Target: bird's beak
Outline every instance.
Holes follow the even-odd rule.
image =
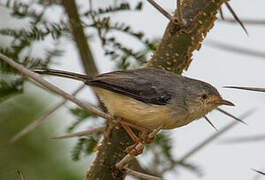
[[[232,102],[222,99],[218,99],[212,102],[215,104],[218,105],[224,105],[235,106]]]

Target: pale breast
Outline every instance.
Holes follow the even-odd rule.
[[[92,87],[105,105],[111,115],[121,117],[135,124],[149,129],[153,129],[158,128],[162,124],[164,129],[169,129],[174,128],[184,123],[178,120],[178,116],[173,115],[166,105],[159,105],[147,104],[129,97],[112,92],[101,88]]]

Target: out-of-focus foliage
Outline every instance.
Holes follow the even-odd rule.
[[[72,132],[78,125],[88,118],[96,118],[98,117],[93,114],[81,108],[77,107],[75,108],[71,108],[70,111],[76,118],[76,121],[72,123],[72,125],[68,127],[68,131],[67,129],[68,132]]]
[[[103,133],[97,133],[95,134],[88,136],[90,137],[79,138],[78,142],[75,146],[72,152],[72,159],[75,161],[80,160],[81,153],[84,153],[84,155],[89,155],[97,150],[94,148],[96,148],[99,142],[100,138],[102,134]]]
[[[146,38],[143,32],[136,32],[128,25],[124,23],[119,22],[115,22],[113,19],[105,15],[111,13],[118,13],[122,11],[138,11],[142,10],[143,6],[142,2],[140,0],[136,5],[136,6],[132,8],[129,3],[122,2],[121,4],[111,7],[101,8],[93,10],[90,10],[84,13],[85,17],[83,22],[89,22],[89,24],[83,25],[88,28],[92,27],[96,29],[98,37],[100,40],[106,56],[108,56],[117,63],[118,69],[125,69],[138,67],[146,63],[147,58],[151,51],[155,51],[158,40],[153,40],[151,41]],[[123,43],[119,41],[113,32],[118,32],[123,33],[134,38],[141,43],[143,47],[139,50],[135,50],[129,47],[128,43]]]
[[[25,26],[21,25],[21,27],[13,26],[16,28],[8,27],[0,27],[0,35],[3,37],[8,38],[9,41],[0,42],[0,52],[13,59],[20,64],[30,69],[41,68],[47,68],[51,64],[55,57],[62,55],[62,50],[57,46],[53,48],[49,48],[43,44],[42,49],[38,49],[37,51],[43,52],[41,57],[38,53],[34,53],[34,47],[39,43],[48,39],[53,39],[53,43],[59,43],[59,41],[63,35],[67,28],[61,24],[60,24],[46,20],[45,16],[46,11],[52,7],[44,5],[40,2],[36,1],[35,3],[28,3],[21,1],[15,1],[9,0],[7,1],[0,1],[1,8],[5,7],[10,14],[10,21],[18,21],[18,20],[22,21],[26,24]],[[16,74],[17,78],[9,78],[1,79],[2,82],[0,88],[0,92],[5,92],[6,92],[8,87],[8,94],[0,93],[0,99],[5,99],[14,95],[21,93],[23,88],[23,82],[25,79],[22,75],[18,74],[17,70],[11,67],[7,64],[0,60],[0,75],[3,76],[7,74],[10,76],[13,74]]]
[[[0,104],[0,180],[14,180],[18,179],[15,169],[19,169],[23,174],[25,179],[48,180],[46,179],[55,180],[61,179],[70,180],[82,179],[82,175],[78,172],[74,171],[70,164],[65,163],[67,157],[71,153],[64,154],[61,147],[65,147],[65,142],[52,140],[51,138],[54,127],[54,124],[50,124],[50,121],[24,137],[14,144],[8,144],[9,139],[28,124],[38,118],[46,111],[47,107],[46,107],[49,97],[42,95],[42,97],[38,96],[37,92],[33,90],[31,86],[26,86],[25,93],[14,97]]]

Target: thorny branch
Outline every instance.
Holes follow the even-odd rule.
[[[21,65],[15,62],[15,61],[0,53],[0,59],[1,59],[22,73],[26,75],[49,90],[65,98],[66,99],[70,100],[79,106],[94,114],[99,116],[108,120],[113,120],[115,119],[111,116],[105,113],[100,110],[95,106],[91,104],[82,102],[73,96],[69,94],[55,86],[50,83],[39,76],[35,73],[32,72]]]

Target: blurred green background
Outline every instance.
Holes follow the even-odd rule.
[[[13,144],[9,144],[8,142],[12,136],[13,136],[27,125],[38,118],[49,109],[49,106],[54,105],[56,102],[51,94],[49,94],[43,90],[38,89],[28,82],[25,85],[24,93],[13,97],[0,104],[0,180],[10,180],[19,179],[15,171],[18,169],[24,174],[24,179],[53,180],[57,179],[71,180],[82,179],[82,168],[80,162],[72,162],[70,154],[71,148],[63,148],[70,145],[63,140],[54,140],[50,138],[58,132],[59,127],[54,125],[60,121],[64,121],[62,116],[59,118],[60,111],[55,113],[43,123],[43,125],[35,129],[30,133]]]

